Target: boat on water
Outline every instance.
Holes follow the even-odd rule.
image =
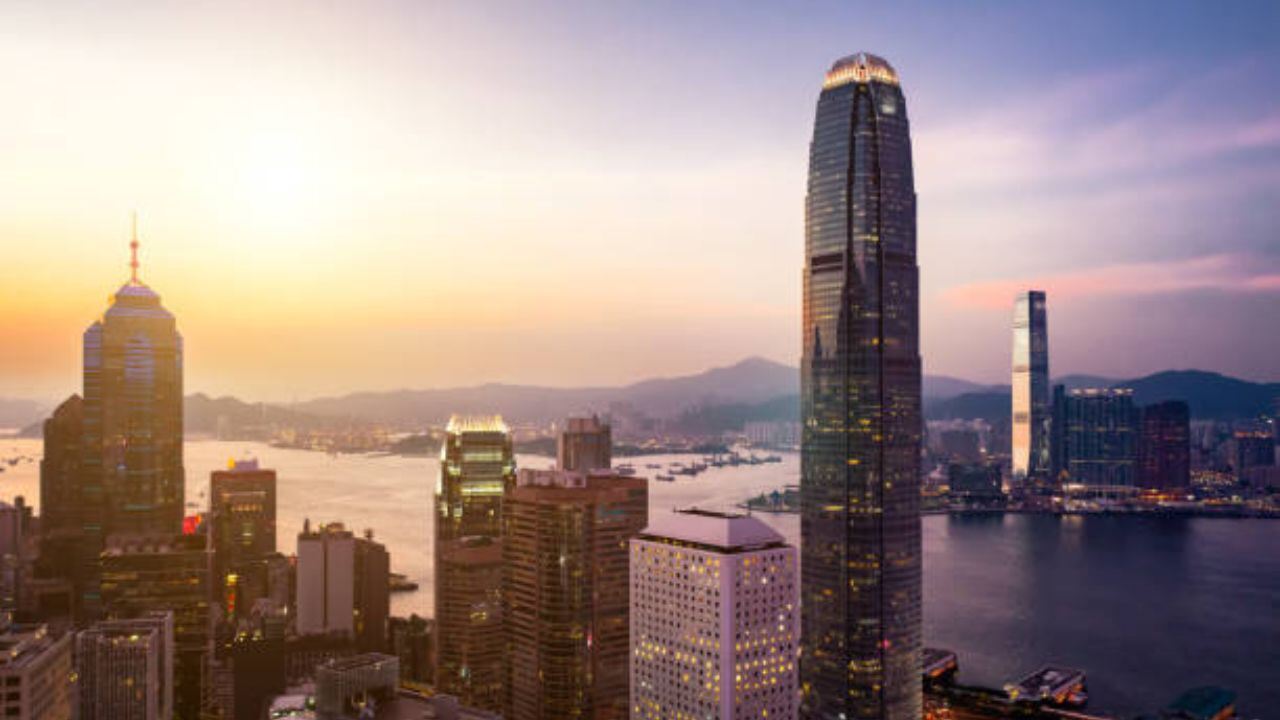
[[[674,482],[676,478],[672,475],[668,474],[659,474],[655,476],[656,480],[664,482]]]

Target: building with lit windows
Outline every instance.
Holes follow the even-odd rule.
[[[440,473],[435,490],[435,593],[437,628],[437,689],[458,697],[464,704],[500,713],[504,702],[505,644],[502,629],[502,516],[504,492],[514,486],[516,473],[511,434],[500,416],[471,417],[454,416],[448,424],[441,452]]]
[[[372,536],[357,537],[340,522],[326,524],[313,531],[308,521],[297,539],[297,606],[296,627],[299,635],[320,635],[339,634],[351,637],[360,650],[377,651],[386,647],[389,610],[389,555],[383,545],[373,541]]]
[[[622,720],[628,717],[629,613],[630,609],[628,541],[646,527],[648,515],[647,481],[640,477],[615,475],[604,469],[585,472],[522,469],[504,501],[504,619],[508,653],[505,720],[559,720],[563,719]]]
[[[174,647],[173,642],[173,614],[166,611],[156,611],[135,619],[102,621],[78,633],[75,640],[75,662],[78,679],[80,720],[165,720],[173,716]]]
[[[917,720],[922,715],[920,461],[922,434],[916,211],[910,132],[905,100],[897,72],[882,58],[861,53],[838,60],[827,74],[818,101],[810,151],[806,211],[801,377],[801,532],[804,653],[801,660],[802,718]]]
[[[557,466],[563,470],[585,472],[610,468],[612,459],[612,439],[611,426],[596,416],[568,418],[563,432],[559,435],[557,443]]]
[[[73,395],[60,405],[43,425],[43,454],[40,464],[40,555],[37,570],[40,577],[67,579],[75,583],[82,570],[78,562],[82,529],[79,510],[81,502],[81,475],[84,404],[79,395]]]
[[[1050,473],[1050,439],[1052,406],[1050,397],[1046,299],[1044,291],[1031,290],[1019,294],[1016,299],[1013,324],[1012,401],[1012,473],[1016,480],[1047,477]]]
[[[632,720],[795,718],[798,709],[797,660],[799,641],[798,555],[796,549],[763,522],[750,516],[692,510],[656,516],[630,546],[631,618],[631,716]]]
[[[97,557],[111,533],[150,534],[175,534],[181,531],[184,507],[183,425],[183,345],[174,316],[161,305],[160,297],[138,278],[137,242],[135,233],[131,279],[118,290],[110,307],[83,335],[83,400],[84,422],[81,502],[81,559],[89,576],[82,599],[91,618],[101,610],[94,582]]]
[[[1071,483],[1093,486],[1118,486],[1135,487],[1137,483],[1140,414],[1133,400],[1133,390],[1126,388],[1083,388],[1068,391],[1057,397],[1064,405],[1060,413],[1063,419],[1062,453],[1066,480]]]
[[[113,536],[101,557],[102,570],[101,585],[105,614],[110,620],[135,620],[168,610],[173,616],[174,671],[173,696],[174,717],[183,719],[199,717],[208,685],[206,671],[213,645],[212,631],[211,592],[212,553],[204,547],[206,540],[203,536],[160,535],[156,536]]]

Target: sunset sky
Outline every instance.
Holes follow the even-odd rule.
[[[861,49],[883,55],[898,69],[907,95],[916,154],[925,372],[1007,382],[1012,294],[1028,286],[1049,291],[1051,370],[1126,377],[1166,368],[1198,367],[1258,379],[1280,380],[1280,3],[908,3],[906,8],[843,3],[21,2],[0,3],[0,395],[48,400],[80,389],[80,335],[128,275],[129,214],[140,213],[142,278],[160,293],[186,338],[187,390],[278,401],[352,391],[501,381],[561,385],[612,384],[729,364],[751,354],[797,362],[807,147],[822,75],[834,59]]]

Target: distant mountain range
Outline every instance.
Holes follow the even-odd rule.
[[[203,394],[187,395],[185,407],[186,430],[191,433],[215,433],[220,420],[236,430],[257,426],[286,425],[302,428],[333,427],[346,424],[383,423],[399,426],[422,426],[442,424],[452,413],[500,413],[515,423],[543,423],[581,412],[633,413],[672,422],[674,428],[691,432],[710,432],[737,427],[749,420],[790,420],[799,417],[799,373],[795,367],[757,357],[688,376],[652,379],[617,387],[560,388],[492,383],[465,388],[363,392],[284,405],[249,403],[231,397],[211,398]],[[1280,393],[1280,383],[1255,383],[1203,370],[1165,371],[1129,381],[1086,375],[1072,375],[1054,379],[1070,388],[1127,386],[1133,388],[1139,405],[1170,399],[1184,399],[1189,403],[1194,417],[1206,419],[1246,418],[1269,412]],[[923,380],[924,410],[927,419],[980,418],[995,422],[1008,419],[1010,400],[1009,385],[984,385],[953,377],[926,375]],[[23,434],[38,437],[46,409],[31,401],[0,399],[0,427],[27,425]]]
[[[1132,380],[1120,380],[1084,375],[1073,375],[1054,379],[1055,384],[1063,384],[1069,389],[1088,387],[1127,387],[1133,389],[1136,404],[1145,405],[1168,400],[1183,400],[1188,403],[1193,418],[1224,420],[1248,418],[1275,412],[1275,404],[1280,396],[1280,383],[1256,383],[1211,372],[1196,370],[1162,371]],[[1008,386],[997,389],[965,393],[947,398],[925,399],[926,419],[984,419],[993,422],[1009,419],[1011,400]]]

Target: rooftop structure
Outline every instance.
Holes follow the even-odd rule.
[[[508,433],[509,429],[500,415],[455,415],[450,418],[445,431],[452,434],[471,433]]]
[[[651,517],[649,525],[639,534],[642,538],[671,543],[688,543],[727,552],[761,549],[785,544],[785,539],[761,520],[745,514],[719,512],[694,508]]]
[[[1220,687],[1206,686],[1191,689],[1185,692],[1164,710],[1163,717],[1181,720],[1224,720],[1235,716],[1236,692]]]
[[[881,57],[865,52],[860,52],[837,60],[826,74],[823,85],[824,90],[855,82],[865,83],[875,81],[895,86],[899,84],[899,78],[893,67]]]

